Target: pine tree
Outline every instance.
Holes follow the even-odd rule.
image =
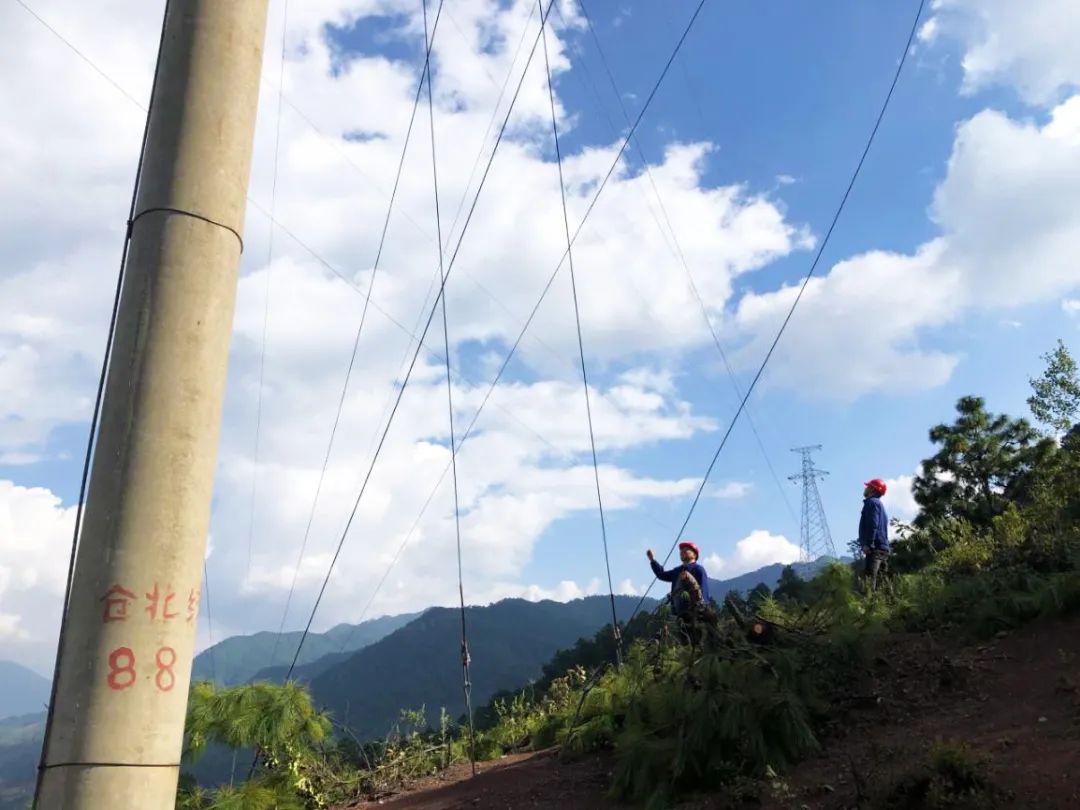
[[[930,440],[941,447],[936,454],[923,462],[921,473],[913,481],[913,494],[922,511],[915,522],[922,527],[935,519],[954,517],[965,520],[976,526],[985,527],[1012,502],[1023,503],[1029,498],[1033,472],[1054,453],[1054,442],[1043,438],[1027,421],[987,412],[983,398],[968,396],[960,399],[956,406],[958,417],[952,425],[940,424],[929,431]]]
[[[1066,434],[1080,415],[1080,377],[1076,363],[1060,338],[1055,350],[1041,356],[1047,365],[1041,377],[1028,379],[1034,393],[1027,401],[1032,413],[1039,422],[1048,426],[1057,434]]]
[[[206,682],[193,684],[189,700],[185,732],[185,760],[196,760],[209,744],[216,743],[238,750],[255,749],[264,769],[254,778],[234,788],[228,787],[211,792],[201,791],[197,785],[182,784],[177,805],[184,810],[288,810],[305,807],[305,799],[314,799],[316,795],[310,777],[318,746],[326,740],[331,730],[330,719],[315,709],[306,690],[294,682],[278,685],[264,682],[222,689]]]

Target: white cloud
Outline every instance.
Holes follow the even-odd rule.
[[[1080,251],[1080,210],[1072,202],[1080,180],[1080,99],[1079,95],[1056,107],[1046,125],[1015,120],[995,111],[983,111],[958,127],[946,177],[936,189],[931,212],[942,233],[910,254],[874,250],[839,262],[828,274],[812,279],[769,368],[767,382],[793,387],[814,396],[851,400],[870,392],[898,393],[932,388],[948,380],[960,356],[928,347],[926,333],[975,312],[1006,312],[1028,304],[1053,302],[1080,287],[1075,257]],[[746,341],[736,357],[744,368],[757,365],[799,290],[791,285],[777,291],[745,295],[737,305],[732,331]]]
[[[905,522],[910,522],[918,514],[919,508],[913,496],[912,487],[914,475],[901,475],[894,478],[886,479],[887,491],[882,501],[890,518],[895,518]]]
[[[1080,317],[1080,299],[1063,299],[1061,303],[1062,311],[1067,315],[1074,318]]]
[[[918,35],[918,41],[926,43],[932,43],[936,41],[941,32],[938,17],[931,17],[919,28]]]
[[[27,637],[27,633],[20,627],[21,616],[14,614],[8,614],[0,613],[0,639],[15,640],[23,640]]]
[[[62,506],[59,498],[47,489],[22,487],[8,480],[0,480],[0,642],[5,658],[16,658],[41,671],[49,671],[54,653],[73,528],[74,508]]]
[[[798,561],[800,557],[800,550],[798,545],[789,541],[786,537],[760,529],[752,532],[746,537],[736,543],[734,554],[727,556],[723,556],[713,553],[703,558],[703,563],[712,579],[729,579],[775,563],[789,564]]]
[[[0,452],[0,465],[18,466],[32,464],[36,463],[42,460],[43,456],[39,454],[14,451],[12,452]]]
[[[963,47],[964,91],[971,93],[999,84],[1012,86],[1027,103],[1043,106],[1052,105],[1067,92],[1080,87],[1080,50],[1075,45],[1080,32],[1080,5],[1070,0],[935,0],[932,4],[933,15],[920,29],[920,40],[928,44],[939,43],[946,37],[958,39]]]
[[[573,580],[564,580],[549,589],[538,585],[522,585],[511,583],[502,583],[494,585],[486,594],[475,600],[480,603],[489,603],[507,598],[521,598],[531,601],[551,600],[564,602],[602,593],[600,578],[594,578],[583,587]]]
[[[930,243],[912,257],[876,251],[838,263],[828,275],[811,280],[796,313],[771,362],[766,383],[794,388],[812,396],[851,400],[869,392],[916,390],[935,387],[948,380],[959,358],[918,345],[920,330],[950,321],[956,315],[955,279],[937,274],[941,243]],[[760,362],[799,290],[792,285],[773,292],[743,296],[735,312],[735,328],[749,338],[735,356],[746,368]]]
[[[590,596],[607,595],[607,588],[599,577],[595,577],[583,584],[573,580],[562,580],[549,587],[536,584],[527,584],[505,581],[494,582],[468,592],[467,600],[471,604],[489,604],[506,598],[519,598],[534,602],[548,600],[564,602]],[[615,585],[614,591],[616,595],[639,595],[640,589],[629,579],[625,579]]]
[[[735,500],[743,498],[747,496],[753,488],[753,484],[749,482],[731,481],[717,486],[709,492],[709,497],[724,500]]]

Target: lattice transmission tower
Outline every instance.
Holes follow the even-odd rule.
[[[816,468],[811,453],[821,449],[821,445],[795,448],[791,451],[801,455],[802,467],[800,472],[788,477],[794,482],[802,484],[802,502],[800,547],[802,562],[811,562],[823,556],[836,557],[836,553],[817,485],[817,480],[828,475],[826,471]]]

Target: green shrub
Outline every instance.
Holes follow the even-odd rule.
[[[989,774],[990,757],[961,742],[938,742],[932,746],[925,762],[897,780],[879,801],[878,805],[886,810],[981,810],[1002,805],[1006,795],[994,786]]]
[[[661,808],[681,791],[713,788],[731,783],[736,777],[763,776],[770,767],[781,770],[818,745],[811,724],[815,701],[809,678],[801,671],[795,657],[781,650],[758,651],[745,648],[734,655],[717,651],[703,653],[664,677],[645,682],[631,697],[623,725],[616,738],[617,763],[612,790],[617,797]]]

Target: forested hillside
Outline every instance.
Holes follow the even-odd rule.
[[[460,648],[460,614],[456,609],[432,608],[413,622],[313,678],[309,686],[316,705],[327,710],[362,739],[385,736],[404,710],[425,707],[428,720],[435,722],[444,706],[455,718],[463,712]],[[484,607],[468,607],[466,612],[472,667],[473,701],[479,705],[487,701],[497,690],[524,685],[541,674],[542,666],[560,649],[573,645],[579,638],[590,637],[611,618],[609,598],[597,596],[566,603],[509,599]],[[615,597],[619,618],[628,616],[637,602],[636,597]]]
[[[50,692],[50,683],[48,679],[29,669],[13,662],[0,660],[0,721],[4,718],[36,713],[42,710],[48,701]]]
[[[251,635],[230,637],[203,651],[194,659],[192,680],[209,680],[225,686],[245,683],[257,677],[273,680],[280,678],[292,660],[301,636],[299,631],[280,634],[268,630]],[[310,664],[326,656],[347,654],[371,644],[413,620],[419,613],[380,617],[355,625],[341,624],[324,633],[309,633],[300,652],[299,664]]]

